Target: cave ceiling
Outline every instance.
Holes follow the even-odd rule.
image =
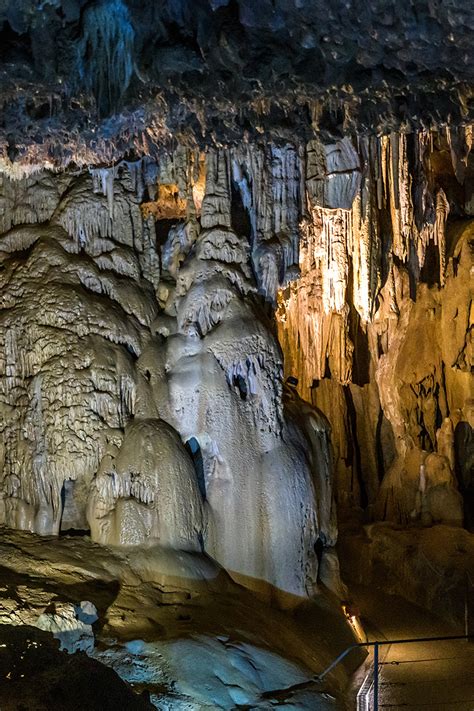
[[[150,2],[117,0],[1,0],[0,85],[0,164],[11,172],[42,165],[58,168],[71,164],[108,164],[124,156],[139,157],[175,143],[222,144],[261,138],[276,141],[308,140],[314,131],[334,137],[346,133],[379,133],[470,122],[474,113],[472,95],[474,56],[472,37],[474,18],[471,3],[460,0],[349,1],[345,0],[169,0]]]

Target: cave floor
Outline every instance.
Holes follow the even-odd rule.
[[[394,645],[380,648],[379,695],[379,708],[394,711],[409,709],[436,711],[474,711],[474,643],[461,640]],[[353,584],[350,589],[353,602],[359,609],[363,626],[369,640],[400,639],[438,636],[463,635],[464,631],[448,624],[429,613],[397,596],[387,595],[375,589]],[[353,677],[349,699],[349,708],[366,711],[365,698],[369,693],[369,703],[374,704],[371,688],[373,656],[372,652],[364,664]]]
[[[321,595],[290,611],[284,611],[268,605],[237,584],[206,556],[156,548],[124,550],[111,549],[94,544],[86,537],[41,538],[35,535],[1,529],[0,534],[0,654],[7,649],[16,626],[34,626],[45,609],[87,600],[96,606],[99,619],[94,625],[95,640],[94,659],[112,669],[139,693],[148,693],[155,708],[194,711],[241,708],[268,709],[280,706],[301,711],[330,711],[343,708],[342,691],[358,660],[353,658],[346,669],[342,666],[321,686],[312,677],[326,667],[339,651],[353,642],[352,632],[336,602]],[[0,677],[0,709],[18,711],[4,680]],[[17,683],[24,686],[20,691],[29,698],[36,693],[35,682],[25,675]],[[104,711],[100,706],[85,706],[79,710]],[[76,711],[77,706],[61,706],[61,711]]]

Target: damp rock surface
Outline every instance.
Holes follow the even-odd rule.
[[[49,711],[54,708],[60,711],[82,711],[86,708],[92,711],[104,711],[122,708],[126,708],[132,711],[150,711],[156,707],[137,694],[111,669],[82,653],[72,655],[59,651],[57,642],[48,633],[26,625],[14,626],[2,624],[0,628],[0,706],[7,711],[16,711],[22,707],[31,711]]]
[[[209,708],[231,709],[239,702],[266,709],[269,703],[284,705],[300,698],[303,709],[337,709],[342,707],[341,691],[353,666],[339,668],[325,685],[315,684],[313,677],[344,647],[353,642],[352,632],[333,596],[323,594],[286,612],[263,601],[233,582],[226,573],[202,554],[174,552],[168,549],[111,550],[83,538],[46,539],[31,534],[3,530],[0,545],[3,564],[0,594],[0,637],[16,627],[20,639],[27,632],[40,635],[66,664],[77,665],[78,673],[87,657],[81,652],[70,654],[58,651],[59,642],[53,636],[34,627],[39,615],[51,615],[53,606],[57,610],[73,608],[73,600],[84,598],[97,609],[98,620],[94,622],[95,646],[92,657],[113,670],[139,694],[143,693],[158,708],[184,708],[196,711]],[[26,695],[38,693],[28,676],[18,679]],[[48,664],[48,673],[57,678]]]

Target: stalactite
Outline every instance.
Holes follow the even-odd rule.
[[[77,71],[83,86],[95,95],[99,112],[105,114],[117,107],[128,87],[134,71],[134,41],[135,35],[127,5],[121,0],[103,0],[87,7],[83,15],[82,34],[77,46]]]
[[[297,276],[299,240],[299,223],[302,211],[301,179],[302,173],[301,155],[293,146],[287,145],[281,147],[273,146],[266,148],[251,145],[233,149],[233,178],[239,190],[243,205],[247,211],[252,231],[252,248],[254,265],[257,275],[261,275],[260,282],[261,292],[271,303],[275,302],[278,287]]]
[[[392,133],[389,141],[384,142],[383,150],[387,152],[385,163],[387,167],[387,180],[386,189],[388,196],[392,221],[393,237],[392,249],[395,256],[403,261],[407,260],[409,249],[409,242],[412,236],[413,222],[411,199],[411,178],[409,171],[406,150],[406,136],[402,134]]]
[[[333,154],[318,139],[308,143],[306,163],[306,194],[311,216],[301,222],[300,255],[301,278],[279,293],[277,316],[279,336],[285,355],[285,373],[299,378],[298,391],[306,398],[325,406],[343,431],[334,433],[337,441],[342,442],[348,416],[342,401],[340,417],[330,409],[322,382],[332,386],[331,393],[352,382],[362,363],[371,389],[375,388],[374,427],[380,410],[392,434],[396,461],[411,453],[414,440],[424,446],[435,447],[435,412],[447,412],[437,393],[445,392],[439,364],[429,366],[426,376],[411,384],[417,399],[418,417],[413,417],[403,410],[407,395],[398,391],[397,377],[410,378],[409,374],[397,375],[402,367],[400,359],[414,318],[414,301],[420,299],[432,323],[440,318],[440,305],[432,303],[432,292],[423,291],[420,281],[425,278],[433,289],[446,287],[452,275],[447,262],[446,231],[450,205],[445,186],[439,185],[436,170],[446,145],[442,133],[422,131],[412,136],[395,132],[386,136],[356,139],[360,162],[345,165],[360,173],[360,187],[349,209],[330,209],[323,204],[327,198],[326,183]],[[448,130],[448,143],[457,180],[462,177],[469,153],[471,131],[467,127],[455,132]],[[371,502],[377,495],[378,474],[367,453],[366,464]],[[365,418],[373,415],[362,411],[358,395],[356,413],[360,433],[368,426]],[[344,446],[338,445],[341,482],[347,482]],[[433,261],[433,247],[438,254],[439,269]],[[458,397],[462,397],[463,387],[459,383]],[[368,441],[363,446],[375,446]]]
[[[441,286],[445,285],[446,271],[446,237],[445,233],[446,223],[449,211],[449,205],[444,191],[440,188],[436,196],[436,218],[434,228],[434,243],[438,246],[440,269],[439,277]]]
[[[93,187],[95,192],[101,190],[102,195],[106,197],[109,216],[111,222],[114,218],[114,181],[116,174],[116,167],[110,168],[90,169],[93,180]]]
[[[472,147],[473,137],[472,125],[465,126],[461,126],[455,127],[446,126],[446,134],[451,156],[453,168],[456,178],[460,184],[464,183],[465,174],[469,155]]]

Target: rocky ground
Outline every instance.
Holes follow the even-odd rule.
[[[1,543],[0,632],[0,706],[7,711],[29,711],[124,708],[152,708],[194,711],[213,709],[269,709],[277,707],[299,710],[356,708],[356,696],[370,670],[371,658],[348,685],[350,674],[363,660],[363,654],[356,653],[321,685],[313,680],[354,638],[334,599],[322,594],[287,611],[275,608],[233,582],[224,571],[200,554],[170,552],[159,548],[130,552],[98,546],[86,536],[51,538],[3,530]],[[364,631],[372,639],[463,634],[466,603],[472,616],[472,597],[466,597],[465,583],[474,572],[473,536],[462,529],[439,526],[407,530],[387,524],[372,524],[362,530],[343,526],[338,550],[350,604],[358,610]],[[381,666],[383,703],[417,706],[416,681],[430,679],[439,686],[439,709],[450,708],[443,700],[446,673],[459,691],[453,702],[468,703],[471,689],[463,682],[471,657],[465,643],[452,643],[447,648],[389,648]]]
[[[87,537],[40,538],[35,535],[3,532],[0,550],[2,562],[0,600],[0,641],[15,652],[8,663],[1,662],[0,707],[8,709],[77,709],[81,698],[83,674],[89,674],[90,687],[111,688],[110,699],[123,698],[114,708],[148,708],[148,698],[156,708],[192,710],[242,708],[335,709],[344,707],[341,692],[347,682],[349,669],[342,667],[323,685],[311,681],[339,651],[353,641],[352,632],[335,602],[322,594],[288,612],[273,608],[231,581],[225,573],[204,556],[156,550],[119,553],[91,543]],[[35,629],[41,616],[40,627],[51,629],[64,648],[82,649],[92,641],[94,661],[77,651],[73,658],[44,641],[54,639]],[[91,703],[84,697],[82,708],[102,708],[99,696]],[[67,699],[70,679],[77,679],[77,695]],[[55,673],[46,673],[45,664],[54,657]],[[92,605],[97,609],[98,620],[90,625],[91,617]],[[74,678],[68,671],[72,658],[77,664]],[[60,701],[47,705],[54,694],[62,695]],[[134,696],[129,705],[130,688],[143,696]],[[14,698],[17,705],[4,706],[5,700]],[[11,691],[13,669],[15,688],[14,697]],[[351,659],[352,668],[362,659]],[[74,608],[79,618],[74,624]]]
[[[114,671],[79,651],[73,656],[59,650],[59,643],[49,634],[27,625],[16,626],[3,624],[0,629],[0,704],[3,711],[73,711],[114,711],[125,708],[131,711],[146,711],[154,708],[144,696],[136,694]]]

